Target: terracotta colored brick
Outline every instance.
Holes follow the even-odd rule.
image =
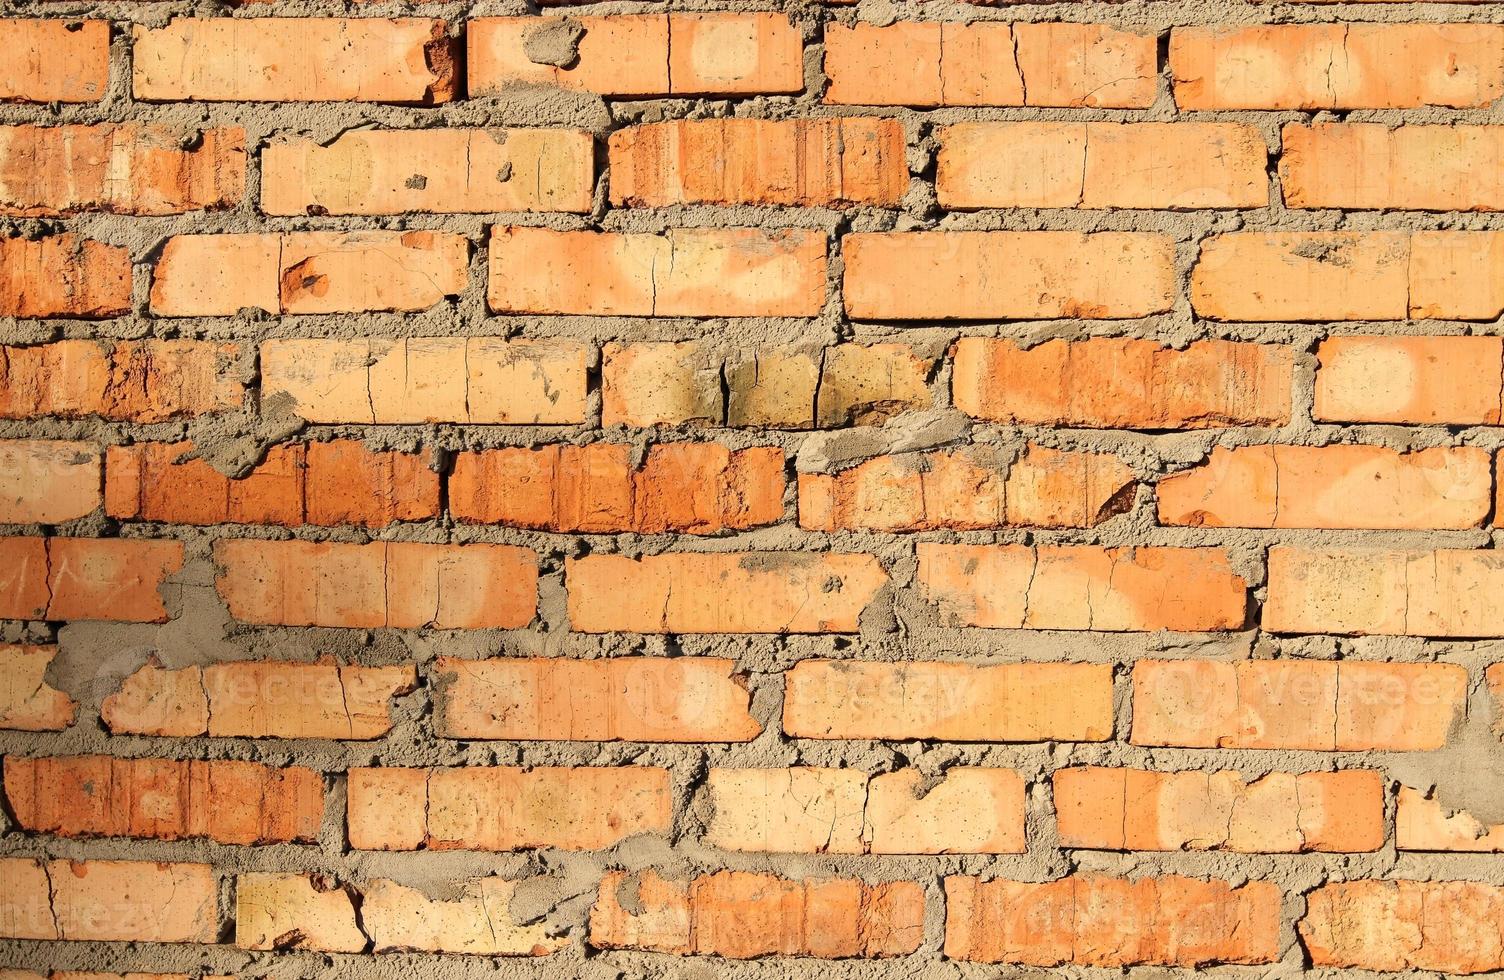
[[[1318,363],[1313,416],[1320,421],[1359,421],[1401,423],[1499,424],[1501,400],[1500,364],[1504,362],[1504,345],[1498,337],[1468,336],[1439,337],[1339,336],[1326,339],[1317,348]]]
[[[1308,912],[1297,924],[1301,940],[1315,967],[1345,967],[1385,971],[1418,970],[1452,974],[1484,973],[1504,969],[1504,943],[1500,940],[1499,924],[1504,918],[1504,888],[1468,881],[1359,880],[1324,884],[1307,895]]]
[[[261,347],[262,398],[290,398],[292,410],[312,423],[410,424],[432,422],[455,422],[479,424],[571,424],[584,421],[589,348],[571,340],[508,340],[492,337],[425,337],[391,340],[375,338],[267,340]]]
[[[638,833],[668,833],[673,815],[669,771],[651,767],[542,767],[526,769],[503,767],[444,769],[352,769],[349,774],[348,816],[350,845],[361,850],[436,850],[511,851],[552,847],[568,850],[601,850]]]
[[[109,23],[103,19],[78,21],[8,18],[0,21],[0,101],[85,103],[100,101],[109,82]]]
[[[1231,123],[969,122],[940,127],[936,188],[941,205],[950,209],[1011,208],[1258,208],[1268,204],[1267,148],[1256,127]]]
[[[248,307],[286,314],[424,310],[465,290],[470,243],[462,235],[427,231],[392,232],[359,231],[175,236],[168,240],[155,267],[151,296],[151,313],[161,316],[228,316]]]
[[[800,92],[804,87],[800,31],[781,13],[678,13],[569,17],[582,29],[574,62],[562,67],[536,61],[528,53],[533,37],[560,27],[562,17],[475,17],[466,22],[468,83],[471,97],[504,94],[510,86],[538,84],[611,96],[688,95],[723,95]]]
[[[588,132],[564,129],[433,129],[413,130],[355,130],[344,133],[326,145],[308,138],[282,137],[268,144],[261,152],[262,175],[260,208],[270,215],[444,213],[448,212],[563,211],[583,213],[591,209],[594,178],[593,144]]]
[[[734,451],[713,443],[665,443],[651,446],[640,468],[632,467],[630,445],[597,443],[585,446],[557,445],[533,449],[511,448],[458,454],[448,484],[450,511],[458,520],[570,532],[713,533],[774,523],[783,516],[784,456],[776,447],[757,447]]]
[[[854,319],[889,320],[1135,318],[1169,310],[1176,293],[1173,242],[1162,235],[1130,232],[1000,231],[940,231],[932,232],[856,233],[844,236],[845,270],[843,293],[846,311]],[[917,280],[927,284],[923,289],[912,288]]]
[[[1263,627],[1273,632],[1398,635],[1445,637],[1492,637],[1504,635],[1504,599],[1496,599],[1504,582],[1504,559],[1490,550],[1332,550],[1281,546],[1269,549],[1268,596],[1263,616]]]
[[[1021,853],[1026,849],[1025,830],[1026,787],[1023,778],[1010,769],[957,766],[947,769],[937,783],[930,781],[914,768],[873,776],[867,788],[865,840],[870,854],[988,854]]]
[[[1250,749],[1300,749],[1320,751],[1428,751],[1442,747],[1455,716],[1466,700],[1467,672],[1457,664],[1408,664],[1353,661],[1257,660],[1235,662],[1139,660],[1133,669],[1133,745]]]
[[[1085,545],[951,545],[924,542],[918,545],[919,582],[927,599],[935,604],[944,624],[998,628],[1121,631],[1167,630],[1188,632],[1242,629],[1245,624],[1247,583],[1230,567],[1227,556],[1221,549],[1148,547],[1113,548]]]
[[[783,729],[789,736],[810,738],[969,741],[983,742],[1102,741],[1111,738],[1113,726],[1111,665],[1101,664],[1021,664],[987,665],[933,662],[885,663],[877,662],[803,660],[786,673]]]
[[[1423,106],[1484,107],[1504,95],[1504,26],[1479,24],[1399,24],[1331,23],[1212,27],[1176,27],[1170,35],[1169,62],[1177,105],[1182,109],[1318,109],[1407,108]]]
[[[92,514],[101,504],[102,462],[98,446],[92,443],[38,440],[0,440],[0,524],[59,524]]]
[[[712,847],[736,851],[784,853],[861,854],[865,849],[863,837],[868,775],[858,770],[802,767],[767,769],[729,769],[712,767],[708,774],[708,799],[713,812],[703,838]]]
[[[1254,880],[1242,885],[1174,876],[1128,879],[1083,875],[1039,883],[952,876],[945,879],[947,909],[945,955],[954,960],[1046,966],[1073,964],[1097,967],[1160,965],[1191,967],[1221,963],[1271,963],[1279,959],[1280,891],[1271,881]]]
[[[801,527],[814,530],[860,529],[898,531],[985,529],[1010,525],[1090,527],[1122,510],[1136,486],[1132,470],[1110,454],[1060,451],[1032,444],[1021,458],[1008,467],[981,447],[877,457],[835,474],[803,473],[799,474],[799,511]]]
[[[66,340],[34,346],[0,347],[0,418],[30,418],[49,415],[68,417],[102,416],[109,419],[147,423],[189,417],[240,406],[244,390],[227,369],[240,350],[236,345],[193,340],[148,340],[111,343],[86,340]]]
[[[80,756],[28,759],[11,756],[4,760],[4,785],[9,810],[24,831],[71,837],[115,836],[175,840],[204,837],[226,844],[312,843],[317,837],[324,807],[322,778],[310,769],[295,767],[278,769],[247,762],[219,760],[205,762]]]
[[[132,269],[128,250],[71,234],[61,234],[38,239],[0,238],[0,315],[30,318],[51,317],[108,318],[128,313],[131,308]]]
[[[1095,24],[1053,23],[974,23],[902,22],[883,27],[860,23],[849,28],[831,22],[825,32],[825,70],[831,81],[824,101],[845,104],[936,106],[1014,106],[1147,108],[1156,97],[1156,38]]]
[[[132,35],[133,95],[145,101],[354,101],[430,105],[451,100],[459,89],[455,46],[443,21],[430,19],[340,18],[299,17],[293,18],[179,18],[162,27],[135,26]]]
[[[5,938],[145,943],[216,943],[218,933],[217,884],[214,869],[205,864],[93,860],[88,861],[40,860],[13,857],[0,859],[0,932]]]
[[[498,956],[542,956],[565,946],[567,938],[550,935],[548,923],[516,924],[509,911],[518,883],[494,876],[464,881],[457,898],[450,900],[433,899],[420,890],[382,879],[363,887],[360,927],[371,937],[374,952],[402,952],[412,950]]]
[[[245,190],[245,136],[240,128],[209,129],[197,134],[152,124],[124,123],[43,127],[26,125],[0,127],[0,214],[29,217],[57,216],[94,211],[133,215],[165,215],[230,207],[240,202]],[[184,141],[191,140],[191,148],[183,148]]]
[[[294,541],[223,540],[215,544],[215,562],[224,570],[215,583],[235,619],[246,622],[301,626],[325,626],[460,629],[500,628],[509,629],[524,627],[534,618],[537,596],[537,557],[532,551],[514,546],[486,544],[443,545],[408,542],[378,542],[364,545]]]
[[[678,120],[617,130],[610,137],[610,184],[612,204],[655,207],[689,203],[726,204],[762,204],[837,207],[854,204],[896,205],[908,189],[909,177],[903,128],[897,120],[849,117],[777,120],[735,119]]]
[[[1399,789],[1396,817],[1396,844],[1399,850],[1487,853],[1504,852],[1504,824],[1485,825],[1466,810],[1454,811],[1444,805],[1442,801],[1403,784]]]
[[[1409,125],[1392,128],[1378,124],[1323,124],[1311,126],[1293,125],[1283,126],[1280,177],[1286,206],[1296,208],[1395,209],[1442,211],[1504,211],[1504,174],[1496,164],[1504,154],[1504,126],[1435,126]],[[1497,43],[1504,45],[1504,29],[1500,29]]]
[[[99,539],[68,537],[0,537],[0,617],[27,620],[103,620],[129,622],[165,622],[169,618],[160,591],[165,581],[183,567],[183,545],[177,541],[137,539]]]
[[[444,657],[436,662],[443,684],[439,690],[436,726],[440,735],[447,738],[583,741],[704,742],[743,742],[755,738],[763,728],[749,713],[750,696],[733,660],[704,657],[621,657],[586,661],[563,658],[500,658],[479,661]]]
[[[1195,468],[1163,478],[1157,485],[1159,522],[1163,524],[1217,527],[1289,528],[1462,529],[1481,526],[1491,510],[1493,492],[1489,452],[1472,447],[1440,447],[1404,453],[1378,446],[1332,445],[1319,447],[1276,445],[1213,449],[1209,459]]]
[[[859,616],[889,579],[874,556],[863,554],[780,552],[711,553],[678,553],[634,558],[604,554],[566,559],[566,582],[570,627],[577,632],[698,633],[796,633],[857,632]]]
[[[0,729],[27,731],[60,731],[72,725],[78,706],[67,694],[52,687],[46,682],[45,675],[48,667],[57,654],[57,646],[32,646],[0,643]]]
[[[824,305],[826,290],[826,237],[822,232],[799,230],[673,228],[662,234],[627,234],[500,226],[493,228],[489,244],[488,308],[497,313],[552,313],[612,316],[816,316]]]
[[[1057,770],[1052,778],[1060,845],[1069,848],[1146,851],[1217,850],[1257,853],[1291,853],[1307,851],[1364,852],[1379,850],[1385,839],[1385,795],[1383,774],[1370,770],[1298,773],[1275,772],[1249,782],[1236,770],[1164,773],[1137,769],[1087,767]]]
[[[1282,425],[1289,421],[1293,355],[1288,347],[1217,340],[1196,341],[1180,351],[1146,340],[1106,338],[1079,341],[1051,340],[1027,350],[1010,340],[963,337],[953,348],[952,392],[956,406],[971,415],[998,422],[1107,428],[1210,428],[1234,425]]]
[[[806,956],[824,959],[903,956],[916,951],[923,937],[924,891],[916,882],[898,881],[869,885],[854,879],[792,881],[767,874],[726,870],[683,882],[664,879],[651,869],[634,874],[616,871],[606,874],[590,915],[589,943],[596,948],[619,948],[742,959],[770,956]]]
[[[351,953],[364,951],[370,942],[357,921],[352,889],[339,885],[324,876],[257,872],[236,875],[235,946],[245,949],[286,951],[296,949]]]
[[[104,700],[100,717],[111,732],[178,737],[304,738],[370,740],[386,734],[392,726],[388,703],[391,697],[411,691],[417,683],[413,666],[367,667],[321,663],[260,661],[220,663],[168,671],[150,663],[125,679],[119,690]]]
[[[1418,319],[1494,320],[1504,313],[1504,235],[1497,232],[1419,231],[1412,233],[1411,243],[1409,316]]]

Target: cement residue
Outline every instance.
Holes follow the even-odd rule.
[[[546,65],[562,68],[572,68],[577,64],[579,56],[578,46],[586,33],[586,28],[579,22],[567,16],[533,29],[525,36],[523,48],[525,56],[535,64]]]

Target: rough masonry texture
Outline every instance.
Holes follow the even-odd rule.
[[[1293,978],[1504,975],[1504,37],[1504,2],[921,0],[474,0],[9,0],[0,4],[0,979],[876,980]]]

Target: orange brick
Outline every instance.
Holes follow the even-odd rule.
[[[76,21],[9,18],[0,21],[0,101],[86,103],[102,100],[109,81],[110,24],[104,20]]]
[[[1479,853],[1504,853],[1504,824],[1486,825],[1465,810],[1454,811],[1443,805],[1442,801],[1403,784],[1399,789],[1396,816],[1396,845],[1399,850],[1424,851],[1449,851]]]
[[[812,530],[859,530],[900,531],[984,529],[1012,525],[1090,527],[1122,510],[1136,486],[1132,470],[1113,455],[1059,451],[1032,444],[1011,467],[991,458],[986,449],[974,448],[877,457],[835,474],[801,473],[799,477],[800,526]]]
[[[539,84],[609,96],[658,95],[724,95],[799,92],[804,88],[800,31],[781,13],[635,14],[631,15],[570,17],[581,30],[574,61],[563,67],[533,60],[528,50],[539,33],[560,30],[565,19],[539,16],[471,18],[466,24],[468,77],[470,96],[497,95],[518,84]]]
[[[640,468],[632,467],[630,445],[597,443],[585,446],[559,445],[533,449],[511,448],[458,454],[449,481],[450,510],[459,521],[493,523],[555,531],[608,533],[615,532],[714,534],[727,529],[744,529],[776,522],[783,516],[784,460],[782,451],[771,446],[732,451],[713,443],[670,443],[651,446]]]
[[[933,662],[886,663],[876,662],[803,660],[787,671],[783,727],[788,736],[807,738],[969,741],[979,742],[1104,741],[1113,736],[1112,668],[1105,664],[1021,664],[987,665]]]
[[[102,462],[98,446],[92,443],[38,440],[0,440],[0,524],[59,524],[89,515],[98,509],[101,502]]]
[[[72,726],[78,706],[67,694],[50,686],[45,677],[47,669],[57,653],[57,647],[0,644],[0,729],[26,731],[60,731]]]
[[[349,774],[348,820],[351,847],[364,850],[464,850],[500,852],[552,847],[568,850],[601,850],[638,833],[668,833],[672,816],[672,797],[668,770],[651,767],[539,767],[527,769],[503,767],[444,769],[352,769]]]
[[[1145,851],[1215,850],[1255,853],[1291,853],[1307,851],[1364,852],[1379,850],[1385,840],[1385,795],[1383,774],[1369,770],[1298,773],[1275,772],[1251,781],[1235,771],[1165,773],[1136,769],[1085,767],[1057,770],[1052,779],[1060,844],[1068,848]]]
[[[133,215],[165,215],[230,207],[240,202],[245,191],[245,135],[240,128],[208,129],[199,134],[146,123],[0,127],[0,215],[46,217],[94,211]],[[191,149],[182,148],[191,139]]]
[[[383,736],[392,726],[388,703],[390,697],[408,692],[417,684],[413,666],[367,667],[321,663],[258,661],[222,663],[167,671],[151,663],[126,678],[119,690],[104,700],[100,717],[111,732],[180,737],[306,738],[368,740]]]
[[[961,338],[953,348],[952,392],[956,407],[971,415],[997,422],[1097,428],[1134,428],[1151,429],[1210,428],[1234,425],[1282,425],[1289,421],[1293,355],[1288,347],[1217,340],[1196,341],[1180,351],[1146,340],[1106,338],[1077,341],[1053,340],[1025,350],[1013,341],[988,338]]]
[[[430,422],[558,425],[584,422],[589,348],[571,340],[508,340],[492,337],[419,337],[392,340],[377,338],[267,340],[261,347],[262,398],[290,399],[291,411],[313,423],[418,424]]]
[[[149,340],[112,343],[83,340],[65,340],[36,346],[0,347],[0,418],[30,418],[49,415],[79,417],[97,415],[116,420],[150,423],[189,417],[240,406],[243,394],[240,384],[229,376],[226,366],[239,352],[237,345],[191,340]]]
[[[837,207],[854,204],[896,205],[908,189],[909,176],[903,127],[897,120],[842,118],[773,120],[737,119],[678,120],[632,127],[614,132],[610,138],[610,186],[612,203],[654,207],[691,203],[724,204],[762,204]]]
[[[532,551],[514,546],[485,544],[444,545],[409,542],[378,542],[365,545],[295,541],[222,540],[214,545],[215,562],[224,570],[215,583],[234,617],[243,622],[301,626],[322,626],[460,629],[525,627],[534,617],[537,597],[537,557]]]
[[[1247,583],[1233,571],[1221,549],[1144,547],[1113,548],[1085,545],[950,545],[925,542],[918,545],[919,580],[925,596],[936,605],[943,624],[997,628],[1120,631],[1198,631],[1237,630],[1245,626]]]
[[[889,578],[874,556],[862,554],[779,552],[705,554],[681,553],[632,558],[605,554],[566,559],[566,582],[571,629],[581,632],[694,633],[796,633],[857,632],[859,617]]]
[[[1276,884],[1255,879],[1237,887],[1216,879],[1208,881],[1174,876],[1127,879],[1082,875],[1038,883],[953,876],[945,878],[946,912],[945,956],[955,960],[1047,966],[1074,964],[1097,967],[1160,965],[1191,967],[1221,963],[1271,963],[1278,960],[1281,894]]]
[[[1330,23],[1218,27],[1176,27],[1170,34],[1169,60],[1176,104],[1182,109],[1323,109],[1406,108],[1434,105],[1464,108],[1487,106],[1504,94],[1504,26],[1480,24],[1398,24]]]
[[[418,130],[352,130],[344,133],[326,145],[314,139],[282,136],[263,148],[260,208],[270,215],[336,214],[385,215],[411,212],[458,213],[521,211],[563,211],[583,213],[591,209],[594,180],[593,142],[588,132],[564,129],[426,129]]]
[[[1283,127],[1280,175],[1286,206],[1296,208],[1395,209],[1442,211],[1504,211],[1504,172],[1496,165],[1504,154],[1504,126],[1436,126],[1408,125],[1395,128],[1379,124],[1324,124],[1309,126],[1289,125]],[[1504,46],[1504,32],[1501,28],[1497,42]]]
[[[927,779],[917,769],[903,769],[873,777],[868,784],[864,836],[870,854],[988,854],[1021,853],[1026,849],[1025,828],[1026,790],[1024,779],[1011,769],[956,766],[947,769],[937,783]]]
[[[1155,99],[1157,64],[1155,37],[1121,31],[1104,25],[1064,23],[976,23],[902,22],[883,27],[860,23],[848,28],[831,22],[825,32],[825,70],[831,81],[824,101],[842,104],[935,106],[1010,106],[1147,108]]]
[[[940,145],[936,186],[939,202],[948,209],[1013,208],[1257,208],[1268,204],[1268,182],[1265,170],[1267,149],[1256,127],[1229,123],[969,122],[939,127],[936,135]]]
[[[168,615],[160,592],[167,578],[182,569],[184,545],[175,541],[138,539],[96,539],[69,537],[0,537],[0,617],[27,620],[102,620],[132,622],[166,622]]]
[[[1130,232],[1000,231],[942,231],[936,232],[856,233],[844,237],[845,271],[843,291],[846,312],[854,319],[889,320],[1135,318],[1169,310],[1176,295],[1173,242],[1162,235]],[[923,289],[912,288],[916,280],[927,284]],[[1005,277],[992,274],[1005,268]]]
[[[1195,468],[1160,479],[1157,487],[1159,520],[1161,524],[1219,527],[1290,528],[1463,529],[1482,526],[1490,510],[1493,491],[1489,452],[1471,447],[1440,447],[1405,453],[1377,446],[1335,445],[1319,447],[1277,445],[1214,449],[1208,460]]]
[[[216,943],[219,930],[216,875],[208,864],[92,860],[88,861],[42,860],[15,857],[0,859],[0,905],[6,912],[0,919],[0,932],[5,938],[144,943]]]
[[[273,950],[311,950],[352,953],[365,951],[370,942],[355,916],[354,889],[338,884],[326,876],[276,873],[237,874],[234,945],[246,949]]]
[[[465,739],[668,742],[743,742],[755,738],[763,728],[749,713],[750,695],[733,660],[704,657],[616,657],[604,660],[581,661],[562,658],[503,658],[478,661],[441,657],[436,664],[444,683],[439,691],[436,727],[442,737]]]
[[[491,229],[487,305],[497,313],[553,313],[613,316],[815,316],[822,310],[826,291],[826,237],[822,232],[795,230],[673,228],[662,234],[624,234],[502,226]]]
[[[324,807],[322,778],[310,769],[295,767],[278,769],[247,762],[217,760],[207,762],[81,756],[27,759],[10,756],[4,760],[4,785],[9,809],[23,830],[69,837],[115,836],[175,840],[204,837],[226,844],[312,843],[317,837]]]
[[[53,317],[106,318],[128,313],[131,308],[132,268],[127,250],[67,233],[38,239],[0,238],[0,315],[28,318]]]
[[[1499,365],[1504,362],[1504,345],[1498,337],[1435,337],[1341,336],[1325,339],[1317,348],[1318,365],[1313,415],[1317,420],[1406,423],[1499,424],[1502,397]]]
[[[651,869],[633,874],[610,871],[601,883],[599,896],[589,916],[589,944],[600,949],[618,948],[742,959],[770,956],[807,956],[825,959],[904,956],[917,950],[923,937],[925,904],[923,887],[913,882],[899,881],[869,885],[854,879],[792,881],[767,874],[725,870],[683,882],[664,879]],[[622,901],[629,894],[639,897],[635,904]]]
[[[379,102],[428,105],[450,101],[460,88],[455,49],[443,21],[430,19],[340,18],[299,17],[293,18],[179,18],[162,27],[135,26],[132,35],[133,95],[139,100]]]
[[[1236,662],[1139,660],[1133,669],[1133,744],[1246,749],[1302,749],[1320,751],[1428,751],[1442,747],[1455,716],[1466,700],[1467,672],[1457,664],[1407,664],[1348,661],[1257,660]]]
[[[1324,884],[1307,895],[1307,915],[1297,923],[1300,937],[1315,967],[1343,967],[1385,971],[1418,970],[1452,974],[1484,973],[1504,969],[1504,946],[1499,937],[1499,923],[1504,917],[1504,888],[1470,881],[1359,880]]]

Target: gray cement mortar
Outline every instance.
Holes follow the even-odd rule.
[[[149,120],[185,129],[238,124],[248,131],[248,197],[237,208],[158,219],[87,213],[63,220],[0,220],[0,234],[40,235],[65,228],[128,249],[135,265],[134,314],[103,322],[0,320],[0,342],[168,337],[238,340],[249,352],[232,369],[253,393],[246,411],[187,423],[130,425],[94,420],[0,421],[0,438],[74,438],[110,444],[190,437],[213,466],[238,474],[280,439],[361,438],[373,447],[424,451],[439,469],[454,450],[554,442],[714,440],[732,447],[778,445],[800,472],[839,469],[872,455],[968,442],[992,448],[1005,468],[1026,442],[1115,453],[1144,481],[1130,510],[1093,529],[877,534],[800,532],[792,482],[777,526],[709,537],[560,535],[438,521],[382,529],[119,526],[97,514],[57,528],[9,527],[6,533],[171,537],[186,542],[188,563],[162,590],[174,620],[158,625],[5,623],[3,640],[60,644],[47,680],[81,702],[78,724],[59,734],[0,733],[0,753],[32,756],[102,752],[119,756],[251,760],[323,771],[330,797],[317,845],[238,848],[206,843],[27,838],[1,814],[0,855],[211,862],[221,870],[224,942],[232,940],[233,873],[248,870],[319,871],[356,884],[385,876],[450,899],[465,878],[493,874],[523,881],[509,911],[518,922],[544,922],[571,945],[542,960],[413,955],[256,954],[224,947],[0,941],[0,967],[233,974],[273,978],[588,978],[909,978],[1118,977],[1123,971],[1071,967],[1049,971],[957,964],[943,958],[943,876],[959,873],[1042,881],[1072,872],[1270,879],[1286,894],[1279,964],[1204,970],[1230,980],[1344,972],[1309,970],[1294,929],[1312,887],[1369,876],[1504,883],[1504,858],[1399,852],[1391,838],[1376,854],[1113,853],[1058,849],[1048,776],[1080,763],[1262,773],[1372,766],[1486,822],[1504,821],[1504,765],[1481,670],[1504,657],[1504,641],[1276,637],[1253,627],[1237,634],[1125,634],[994,631],[945,627],[913,590],[916,541],[1225,546],[1262,601],[1265,551],[1273,544],[1496,548],[1495,530],[1420,532],[1269,531],[1156,527],[1154,481],[1203,460],[1214,447],[1257,443],[1504,447],[1504,428],[1328,426],[1310,418],[1317,342],[1331,333],[1504,333],[1494,323],[1222,324],[1194,317],[1184,287],[1205,238],[1232,230],[1504,229],[1500,215],[1286,210],[1271,176],[1269,207],[1250,211],[940,211],[934,194],[934,126],[958,120],[1241,120],[1259,128],[1275,160],[1284,122],[1339,119],[1388,123],[1504,123],[1504,109],[1322,112],[1175,112],[1164,62],[1164,38],[1174,25],[1310,22],[1504,22],[1504,4],[1263,4],[1210,0],[995,5],[867,0],[848,8],[726,0],[657,4],[610,2],[543,11],[573,14],[785,9],[806,37],[806,94],[789,98],[611,100],[535,86],[425,109],[376,105],[135,103],[129,96],[129,24],[161,25],[178,16],[433,16],[449,20],[538,12],[520,0],[420,4],[282,0],[240,8],[215,0],[0,0],[4,15],[113,20],[112,82],[103,102],[81,106],[0,106],[0,124]],[[999,336],[1031,344],[1058,337],[1141,336],[1180,346],[1205,336],[1287,343],[1297,350],[1292,422],[1279,428],[1157,434],[965,424],[950,407],[948,369],[933,370],[934,411],[904,415],[883,426],[829,433],[693,428],[642,430],[600,427],[599,366],[593,367],[588,423],[580,426],[303,426],[286,407],[257,402],[254,345],[268,337],[559,336],[591,341],[700,339],[718,357],[757,347],[820,346],[843,340],[905,342],[938,359],[957,336]],[[485,228],[507,224],[652,232],[678,226],[805,227],[832,236],[826,309],[816,319],[674,319],[492,316],[485,308]],[[1427,754],[1155,749],[1130,745],[1130,665],[1138,658],[1302,657],[1459,663],[1469,669],[1473,694],[1446,750]],[[849,321],[840,307],[841,233],[893,229],[1148,230],[1176,240],[1182,293],[1171,313],[1132,321],[1023,321],[914,325]],[[595,133],[600,171],[593,213],[270,218],[256,212],[260,146],[289,133],[327,141],[353,128],[571,126]],[[1161,36],[1159,97],[1149,110],[995,108],[918,110],[821,105],[824,26],[899,20],[1099,22]],[[213,588],[212,543],[226,537],[519,543],[540,553],[539,617],[524,631],[263,629],[234,623]],[[1009,856],[890,857],[721,853],[698,839],[710,806],[704,783],[709,766],[850,766],[876,773],[913,765],[934,776],[955,765],[1011,766],[1028,780],[1028,852]],[[376,854],[350,851],[343,830],[344,769],[359,765],[665,765],[675,774],[674,834],[630,839],[601,854]],[[807,876],[921,881],[929,898],[923,948],[904,961],[719,960],[590,950],[584,920],[603,871],[655,869],[675,877],[725,867]],[[784,670],[812,656],[877,660],[1082,661],[1115,663],[1117,741],[1099,744],[973,744],[795,740],[779,732]],[[729,656],[740,664],[763,734],[742,745],[459,742],[436,737],[437,656]],[[842,210],[733,207],[608,208],[604,139],[615,128],[664,118],[890,115],[904,122],[912,181],[901,207]],[[153,320],[146,312],[151,262],[171,234],[356,228],[447,229],[473,242],[469,287],[422,314]],[[852,636],[591,636],[569,632],[562,585],[564,558],[585,553],[653,554],[668,551],[857,551],[877,554],[892,578]],[[99,702],[148,657],[172,667],[234,659],[313,660],[324,655],[359,664],[416,663],[421,684],[393,701],[393,731],[372,743],[107,736],[98,720]],[[535,34],[528,51],[540,62],[568,63],[575,32],[566,25]],[[1126,970],[1140,980],[1172,980],[1192,970]]]

